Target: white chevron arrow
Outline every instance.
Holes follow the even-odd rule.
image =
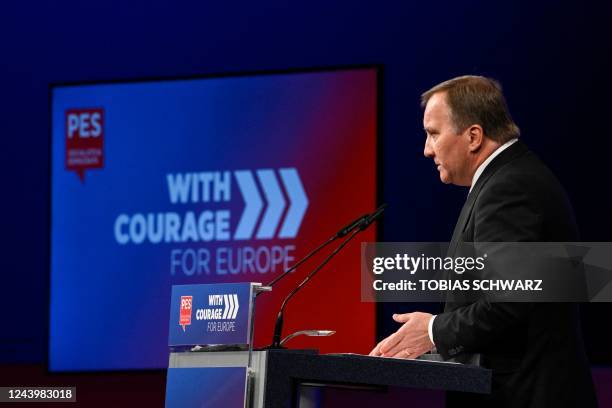
[[[297,234],[306,210],[308,206],[308,199],[306,195],[297,171],[295,168],[285,168],[279,170],[280,175],[291,204],[288,211],[283,224],[279,233],[279,238],[294,238]]]
[[[232,318],[234,307],[233,295],[229,294],[231,295],[227,295],[229,302],[229,309],[227,317],[227,319],[232,319]]]
[[[234,235],[234,239],[239,240],[245,240],[251,238],[263,206],[261,198],[251,171],[245,170],[235,171],[234,174],[246,205],[241,217]]]
[[[221,316],[221,319],[223,319],[227,318],[228,305],[227,296],[228,295],[223,295],[223,316]]]
[[[273,237],[281,218],[286,205],[286,203],[276,177],[273,170],[269,169],[257,170],[257,174],[264,193],[265,198],[268,204],[267,208],[264,214],[260,225],[255,238],[262,239],[269,239]]]
[[[234,300],[234,311],[232,316],[231,319],[236,319],[239,307],[238,296],[237,294],[233,294],[232,296]]]
[[[228,297],[225,293],[223,296],[224,302],[224,311],[222,317],[222,319],[226,319],[228,314],[229,308],[229,304]]]

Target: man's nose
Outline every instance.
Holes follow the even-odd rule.
[[[424,156],[428,158],[433,158],[434,156],[434,152],[431,146],[430,142],[430,138],[428,135],[425,142],[424,151]]]

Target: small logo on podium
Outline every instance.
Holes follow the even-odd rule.
[[[180,313],[179,324],[183,329],[184,332],[187,325],[191,325],[192,305],[192,296],[181,296],[180,303]]]

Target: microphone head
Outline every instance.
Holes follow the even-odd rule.
[[[382,215],[388,204],[384,203],[376,209],[373,213],[369,215],[365,221],[361,224],[360,228],[362,231],[369,227],[370,223],[371,224]]]
[[[345,227],[339,231],[338,232],[335,237],[339,238],[343,237],[347,235],[356,228],[362,225],[362,223],[366,221],[369,216],[369,214],[367,214],[362,216],[355,220]]]

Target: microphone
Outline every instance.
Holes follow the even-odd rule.
[[[291,272],[297,269],[301,265],[325,247],[337,239],[344,237],[348,234],[353,230],[358,227],[364,222],[372,215],[370,214],[364,214],[349,223],[317,247],[304,257],[291,267],[286,270],[281,274],[270,282],[267,286],[271,287],[281,280]]]
[[[360,226],[360,228],[362,231],[368,228],[368,226],[381,216],[385,209],[386,209],[387,205],[388,204],[384,203],[379,207],[371,214],[370,214]]]
[[[284,300],[279,311],[275,325],[272,344],[266,348],[268,349],[280,349],[284,348],[281,344],[281,337],[284,317],[283,316],[285,307],[290,299],[311,279],[338,253],[358,234],[368,228],[374,221],[380,217],[388,204],[385,203],[379,207],[376,211],[349,225],[345,228],[350,228],[342,237],[350,233],[349,237],[347,238],[314,269],[299,285],[294,288]],[[340,230],[339,233],[344,231]]]
[[[369,214],[365,214],[355,220],[337,232],[335,236],[336,238],[340,238],[345,236],[349,234],[354,228],[358,227],[362,224],[368,219],[370,215]]]

